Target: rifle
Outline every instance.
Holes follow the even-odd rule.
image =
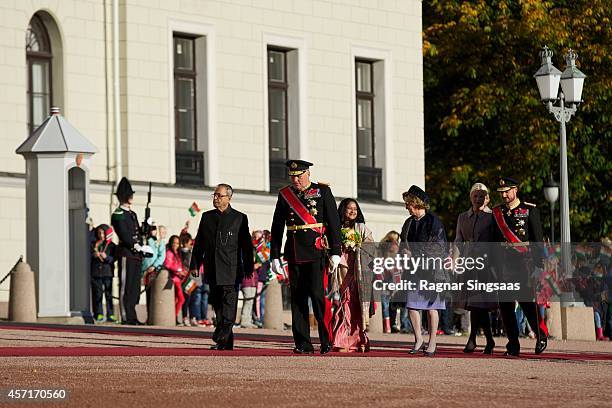
[[[149,233],[152,228],[149,222],[151,215],[151,210],[150,206],[151,202],[151,194],[152,184],[153,183],[149,182],[149,187],[147,197],[147,204],[145,209],[145,213],[141,228],[141,232],[143,236],[143,243],[146,244]]]

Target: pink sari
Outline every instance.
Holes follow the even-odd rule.
[[[347,267],[348,270],[340,286],[340,302],[337,306],[334,311],[332,322],[332,334],[334,350],[339,351],[351,352],[358,351],[369,351],[369,340],[365,331],[365,323],[368,319],[364,319],[363,312],[363,303],[360,298],[357,266],[356,253],[352,250],[347,251],[343,249],[341,265]],[[362,224],[360,233],[364,236],[366,242],[371,240],[371,232],[364,227],[366,226]]]

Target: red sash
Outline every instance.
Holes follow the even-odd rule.
[[[286,201],[289,205],[296,213],[305,224],[314,224],[318,223],[315,217],[310,213],[306,207],[289,186],[288,186],[281,189],[280,192],[281,195]],[[311,228],[320,234],[324,233],[324,228],[319,227]]]
[[[510,243],[521,243],[522,241],[512,232],[507,224],[503,215],[500,207],[495,207],[492,211],[497,224],[501,231],[505,239]],[[530,250],[525,246],[514,246],[513,248],[519,252],[526,253]]]
[[[317,224],[318,222],[314,216],[310,212],[289,186],[283,188],[279,191],[281,195],[290,206],[305,224]],[[322,238],[326,228],[322,227],[313,227],[312,229],[320,235],[315,242],[316,249],[326,249]]]

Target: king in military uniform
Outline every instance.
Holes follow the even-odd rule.
[[[118,185],[116,192],[120,205],[113,213],[111,217],[111,223],[119,239],[119,243],[117,247],[118,269],[120,281],[120,303],[121,319],[123,324],[136,325],[143,324],[138,321],[135,308],[139,302],[140,294],[141,271],[142,257],[140,239],[140,226],[135,212],[131,210],[134,192],[130,183],[127,178],[123,177]]]
[[[526,283],[536,268],[542,268],[543,262],[543,236],[539,213],[535,205],[520,200],[517,195],[519,182],[515,179],[507,177],[500,179],[497,191],[501,193],[503,203],[493,208],[493,215],[497,225],[497,241],[503,242],[502,256],[500,262],[502,276],[517,278]],[[548,330],[534,300],[528,301],[518,301],[531,327],[537,334],[535,353],[539,354],[543,352],[547,346]],[[519,356],[520,348],[518,327],[516,318],[514,302],[500,302],[500,307],[508,339],[506,355],[511,356]]]
[[[302,160],[289,160],[286,164],[291,181],[290,185],[280,189],[271,227],[271,250],[272,268],[276,273],[280,273],[281,242],[286,225],[287,235],[284,250],[284,256],[288,264],[291,293],[292,321],[292,328],[295,345],[294,353],[303,354],[310,354],[314,352],[309,329],[309,313],[308,298],[310,297],[314,315],[317,321],[322,355],[331,351],[331,305],[325,294],[327,278],[324,271],[339,266],[341,249],[340,222],[334,197],[328,185],[311,182],[309,168],[313,164]],[[330,256],[328,266],[326,254]]]

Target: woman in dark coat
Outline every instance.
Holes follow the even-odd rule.
[[[401,234],[401,240],[404,250],[408,250],[414,257],[423,254],[429,257],[438,257],[444,260],[448,254],[445,229],[440,219],[429,211],[429,197],[425,191],[414,185],[403,195],[406,207],[412,216],[405,221]],[[436,336],[439,320],[438,310],[443,310],[446,306],[445,301],[438,293],[416,290],[408,292],[406,304],[409,310],[409,317],[414,330],[415,338],[415,344],[410,353],[416,355],[422,348],[426,356],[434,356],[436,351]],[[429,342],[427,348],[424,348],[421,332],[421,318],[420,313],[423,309],[428,312],[429,334]],[[432,270],[430,271],[416,271],[421,274],[426,273],[430,276],[422,276],[430,281],[437,281],[445,270]]]
[[[477,257],[479,252],[487,250],[484,243],[493,242],[496,225],[492,212],[488,206],[489,198],[487,187],[481,183],[475,183],[470,190],[470,199],[472,206],[469,210],[460,214],[457,221],[455,244],[455,254],[464,257]],[[484,354],[492,354],[495,344],[492,334],[489,311],[497,309],[498,305],[496,300],[497,294],[477,294],[473,296],[467,296],[465,300],[465,308],[470,311],[470,334],[466,345],[463,351],[470,354],[476,350],[476,338],[479,328],[482,328],[487,341],[486,345],[483,351]],[[490,270],[486,268],[482,271],[466,271],[464,275],[465,280],[470,279],[478,279],[478,275],[487,274]]]

